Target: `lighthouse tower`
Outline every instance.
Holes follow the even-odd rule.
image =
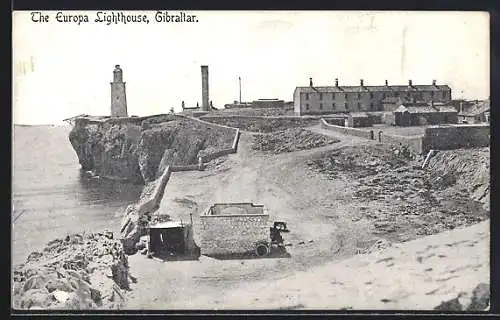
[[[123,82],[123,73],[120,65],[116,65],[113,74],[113,82],[111,82],[111,117],[128,117],[127,110],[126,93],[125,86],[125,82]]]

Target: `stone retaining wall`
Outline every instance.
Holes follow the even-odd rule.
[[[372,139],[372,133],[369,131],[359,129],[355,128],[339,126],[330,124],[327,123],[325,119],[321,119],[320,121],[321,125],[322,128],[328,130],[335,131],[343,134],[356,136],[368,139]]]
[[[431,126],[425,129],[425,135],[424,140],[425,150],[435,149],[440,150],[445,150],[465,148],[485,147],[490,145],[490,128],[489,124],[464,124],[460,125]]]
[[[424,145],[424,135],[415,136],[411,136],[389,135],[382,133],[379,141],[383,143],[387,143],[397,145],[402,144],[400,145],[407,146],[413,152],[417,154],[421,154],[426,153]],[[379,136],[377,131],[375,134],[377,140]]]

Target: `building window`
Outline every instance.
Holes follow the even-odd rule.
[[[307,92],[305,95],[305,100],[309,100],[309,95]]]
[[[348,96],[347,97],[347,93],[344,93],[344,99],[347,100]]]
[[[323,105],[321,102],[319,105],[319,109],[322,110],[323,109]]]
[[[360,110],[361,105],[359,101],[357,104],[358,110]]]
[[[394,97],[397,97],[395,98],[399,97],[399,92],[395,92],[394,95]]]
[[[374,96],[373,92],[370,92],[370,99],[373,99],[374,97]]]
[[[375,111],[374,104],[375,103],[371,102],[370,105],[371,110],[374,111]]]
[[[319,100],[323,100],[323,93],[320,93],[319,96]]]
[[[358,93],[357,96],[358,100],[361,99],[361,93]]]
[[[306,110],[309,110],[309,104],[306,104]]]
[[[431,98],[434,98],[434,91],[431,91],[430,95],[431,93]]]
[[[386,97],[386,93],[383,93],[382,95],[382,99],[383,101]]]
[[[335,100],[335,93],[332,93],[332,99]]]
[[[348,110],[349,109],[348,104],[349,103],[345,102],[345,109]]]
[[[335,103],[332,103],[332,108],[335,109]]]

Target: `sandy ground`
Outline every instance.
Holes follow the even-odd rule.
[[[248,309],[250,304],[259,309],[350,309],[431,310],[442,302],[456,298],[458,292],[470,292],[481,282],[488,284],[490,271],[489,258],[489,220],[472,226],[438,234],[396,245],[384,251],[350,258],[337,263],[331,263],[300,272],[284,279],[247,284],[236,290],[227,290],[214,297],[204,295],[185,302],[188,308],[221,309]]]
[[[333,268],[331,264],[354,255],[358,248],[363,248],[378,239],[371,224],[365,219],[353,221],[352,217],[361,215],[361,208],[352,201],[350,182],[340,179],[332,180],[306,169],[305,160],[314,155],[346,145],[376,143],[369,140],[326,131],[316,126],[311,130],[339,138],[341,142],[321,148],[277,155],[254,154],[250,149],[250,135],[242,134],[237,154],[231,155],[218,169],[200,172],[182,172],[173,174],[167,186],[159,212],[188,221],[193,214],[195,241],[199,214],[214,202],[249,202],[264,204],[274,221],[286,221],[291,232],[283,235],[291,257],[283,258],[234,260],[218,260],[202,256],[199,260],[167,262],[149,259],[139,254],[129,257],[131,272],[138,279],[128,296],[127,309],[233,309],[237,308],[250,309],[290,307],[301,305],[305,308],[320,308],[366,307],[395,308],[411,305],[411,299],[400,305],[377,304],[369,298],[369,293],[360,293],[368,285],[358,282],[365,278],[353,276],[350,265],[340,264]],[[380,277],[380,286],[392,286],[386,280],[397,281],[402,278],[393,271],[405,273],[404,280],[413,281],[403,262],[398,269],[390,269],[387,263],[380,263],[371,272],[372,277]],[[339,300],[338,294],[345,294],[339,289],[344,287],[332,283],[331,274],[344,274],[342,282],[354,277],[349,294]],[[358,260],[357,268],[366,267],[364,271],[370,274],[368,266],[373,259]],[[310,285],[314,280],[322,289]],[[484,248],[483,243],[473,245],[481,247],[480,255]],[[441,259],[451,264],[455,260]],[[405,256],[402,250],[399,255]]]

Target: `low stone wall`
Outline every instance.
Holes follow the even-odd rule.
[[[338,132],[343,134],[356,136],[368,139],[372,139],[372,133],[369,131],[359,129],[355,128],[339,126],[335,125],[328,124],[325,119],[320,120],[321,124],[321,128],[325,129]],[[373,137],[375,137],[374,134],[374,130],[373,133]]]
[[[157,180],[153,182],[155,184],[154,188],[152,192],[149,196],[138,203],[137,207],[137,211],[140,216],[146,213],[151,213],[155,211],[159,205],[163,196],[166,186],[168,182],[173,171],[171,167],[167,165],[167,167],[162,174]]]
[[[450,125],[432,126],[425,129],[424,135],[412,136],[387,135],[382,133],[380,142],[385,143],[398,144],[406,145],[414,152],[418,154],[424,154],[431,150],[449,150],[465,148],[484,147],[489,146],[490,142],[490,128],[488,124],[474,124],[472,125]],[[376,139],[378,139],[378,132],[376,132]]]
[[[324,119],[327,123],[327,124],[339,126],[344,126],[345,122],[345,118],[341,117],[343,118],[324,118]]]
[[[200,216],[200,246],[202,254],[210,256],[219,256],[250,253],[255,251],[258,241],[269,241],[269,215],[265,214],[260,215],[254,214],[249,215],[204,215]]]
[[[201,170],[202,170],[202,167],[200,167],[200,164],[195,164],[191,165],[175,166],[170,166],[172,172],[188,171]]]
[[[205,119],[214,119],[214,120],[222,118],[226,118],[230,119],[234,118],[238,119],[261,120],[300,120],[315,119],[328,118],[332,117],[335,118],[339,116],[332,115],[328,116],[329,115],[320,114],[322,115],[306,115],[302,116],[292,115],[270,116],[259,116],[251,115],[253,116],[243,115],[207,115],[200,118]]]
[[[389,135],[381,133],[379,142],[384,143],[407,146],[413,153],[420,154],[426,153],[424,145],[424,135],[415,136],[411,136]],[[375,134],[376,139],[379,139],[379,134],[377,131]]]
[[[204,164],[212,160],[222,156],[236,153],[240,135],[240,129],[227,126],[219,124],[213,123],[196,118],[186,117],[192,120],[200,122],[211,126],[218,127],[222,127],[234,130],[235,134],[231,148],[224,149],[216,151],[210,154],[199,157],[199,162]]]
[[[489,124],[464,124],[460,125],[431,126],[425,129],[425,136],[424,140],[425,150],[435,149],[440,150],[444,150],[479,147],[485,147],[490,145],[490,128]]]
[[[384,123],[383,121],[384,113],[382,112],[375,112],[371,113],[368,113],[368,115],[370,119],[372,124],[380,124]]]

